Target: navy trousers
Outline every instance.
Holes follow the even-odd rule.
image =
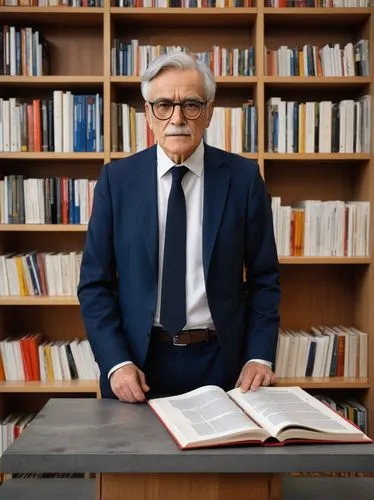
[[[144,369],[146,380],[151,390],[146,397],[154,397],[180,394],[195,389],[204,385],[217,385],[228,391],[233,388],[239,373],[234,377],[229,376],[222,351],[216,338],[208,342],[204,342],[182,346],[175,346],[170,343],[152,337]]]

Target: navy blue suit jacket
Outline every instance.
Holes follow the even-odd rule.
[[[90,343],[101,372],[101,387],[103,398],[111,393],[107,375],[112,366],[130,359],[140,368],[144,365],[156,306],[158,273],[157,160],[155,146],[132,156],[110,163],[103,168],[95,190],[92,214],[87,233],[78,292],[82,315]],[[203,263],[207,296],[211,314],[229,369],[235,377],[243,363],[250,358],[259,358],[274,362],[278,334],[279,318],[278,308],[280,297],[278,260],[274,238],[271,208],[268,195],[256,162],[209,146],[205,144],[204,159]],[[243,281],[243,265],[248,270]]]

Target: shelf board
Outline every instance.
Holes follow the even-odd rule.
[[[69,224],[0,224],[0,232],[85,232],[87,229],[87,225]]]
[[[74,306],[79,305],[78,299],[75,297],[65,297],[31,296],[0,296],[0,306]]]
[[[116,23],[136,25],[140,28],[148,27],[152,29],[162,27],[184,28],[197,27],[220,27],[249,28],[256,18],[257,12],[256,8],[186,8],[126,8],[112,7],[110,10],[111,17]]]
[[[341,161],[367,161],[371,159],[370,153],[264,153],[264,160],[289,161],[332,161],[336,162]]]
[[[371,8],[270,8],[264,8],[264,15],[265,27],[268,25],[294,26],[297,24],[298,27],[307,26],[324,26],[328,27],[340,25],[341,26],[355,26],[359,25],[369,18],[371,13]]]
[[[62,75],[49,75],[45,76],[0,76],[0,86],[5,86],[20,87],[24,86],[31,87],[49,87],[54,88],[57,86],[66,88],[87,87],[98,86],[103,85],[104,80],[103,76],[80,76],[74,75],[70,76]]]
[[[141,76],[111,76],[110,78],[110,82],[114,84],[129,85],[133,86],[134,85],[140,85],[141,80]]]
[[[264,81],[265,87],[277,89],[278,88],[301,87],[324,88],[338,87],[349,88],[359,88],[371,84],[371,78],[369,77],[358,76],[352,77],[318,77],[308,76],[310,77],[300,76],[287,77],[277,76],[265,76]]]
[[[3,23],[17,23],[24,22],[41,25],[74,27],[78,28],[83,26],[102,26],[104,17],[104,8],[64,7],[0,7],[0,18]]]
[[[257,76],[218,76],[214,78],[219,87],[231,87],[244,86],[255,85],[257,82]],[[110,79],[111,83],[115,84],[128,85],[140,85],[141,80],[141,76],[111,76]]]
[[[34,381],[30,382],[18,381],[10,381],[0,382],[0,393],[97,393],[99,388],[97,381],[85,380],[75,380],[71,381],[58,381],[54,382],[42,381]]]
[[[282,264],[302,264],[309,265],[332,264],[334,265],[369,264],[371,263],[371,257],[315,257],[295,256],[285,257],[280,256],[278,261]]]
[[[255,76],[216,76],[215,78],[216,82],[219,86],[220,87],[242,86],[255,85],[257,82],[257,77]]]
[[[104,152],[81,152],[83,153],[75,152],[66,153],[46,152],[0,152],[0,160],[3,159],[9,160],[13,159],[20,160],[18,159],[27,160],[79,160],[83,161],[94,160],[104,160]]]
[[[331,377],[302,377],[300,378],[277,378],[275,385],[278,386],[298,386],[307,389],[315,388],[320,389],[368,389],[370,386],[369,382],[367,378]]]

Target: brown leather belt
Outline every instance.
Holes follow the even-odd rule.
[[[205,342],[205,343],[209,342],[217,337],[216,331],[211,329],[197,329],[185,330],[178,334],[179,335],[172,336],[166,331],[159,327],[153,327],[152,333],[157,339],[165,342],[169,342],[176,346],[185,346],[191,344],[200,343]]]

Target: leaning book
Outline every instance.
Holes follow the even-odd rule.
[[[317,399],[298,387],[262,387],[257,391],[242,392],[239,388],[226,392],[216,386],[205,386],[181,395],[151,399],[147,403],[157,415],[181,449],[187,449],[223,445],[246,443],[269,445],[280,445],[297,442],[322,443],[369,443],[373,441],[359,429]]]

